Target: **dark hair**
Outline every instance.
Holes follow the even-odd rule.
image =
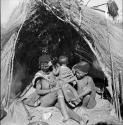
[[[47,62],[51,61],[51,59],[49,55],[43,55],[39,57],[39,65],[42,63],[49,63]]]
[[[66,56],[61,56],[60,55],[59,60],[60,65],[64,64],[68,64],[68,57]]]
[[[59,58],[55,57],[53,58],[52,59],[52,64],[55,65],[58,63],[58,59]]]
[[[85,73],[89,73],[88,72],[90,68],[90,64],[89,63],[85,61],[82,61],[73,66],[74,71],[75,70],[78,70]]]

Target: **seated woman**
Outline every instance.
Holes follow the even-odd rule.
[[[96,104],[95,98],[96,94],[96,90],[95,85],[92,78],[89,76],[87,74],[89,70],[90,65],[86,62],[84,61],[82,62],[81,62],[77,64],[74,66],[73,65],[73,69],[72,69],[76,76],[78,80],[78,86],[77,84],[78,90],[78,94],[82,101],[82,106],[90,109],[94,107]]]
[[[49,72],[49,67],[48,63],[50,60],[50,59],[49,55],[44,55],[39,58],[39,65],[40,69],[35,75],[33,79],[32,84],[29,85],[29,87],[27,87],[27,89],[23,92],[22,96],[24,95],[23,99],[24,98],[23,102],[28,105],[31,106],[38,106],[40,104],[42,106],[47,107],[52,105],[56,100],[56,96],[57,96],[55,92],[56,91],[60,88],[56,87],[55,88],[55,83],[53,79],[54,79],[52,74],[50,70]],[[29,90],[28,92],[26,91]],[[31,86],[31,90],[30,88]]]

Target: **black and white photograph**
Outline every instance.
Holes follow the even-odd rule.
[[[0,121],[1,125],[123,125],[123,0],[1,0],[1,63],[0,106]]]

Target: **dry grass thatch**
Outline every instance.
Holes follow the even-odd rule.
[[[1,92],[7,95],[9,95],[6,88],[10,89],[9,88],[11,85],[12,70],[11,70],[13,66],[13,60],[15,52],[15,47],[19,33],[20,30],[23,25],[23,24],[29,17],[35,13],[35,6],[36,4],[40,4],[40,6],[44,6],[47,10],[48,11],[54,14],[58,19],[71,25],[85,40],[92,50],[96,56],[102,68],[106,75],[110,77],[112,72],[111,67],[111,58],[113,63],[113,68],[115,76],[117,76],[120,70],[123,70],[123,44],[122,29],[119,28],[115,26],[104,17],[100,15],[95,11],[87,7],[82,5],[80,6],[79,2],[76,1],[78,0],[61,0],[63,1],[57,0],[29,0],[25,2],[22,2],[13,14],[13,16],[11,17],[6,29],[8,29],[2,35],[2,40],[1,45],[2,45],[1,66],[2,85],[1,88],[5,88]]]

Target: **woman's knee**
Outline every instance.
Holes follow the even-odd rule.
[[[45,101],[47,100],[40,100],[41,103],[40,106],[45,107],[50,107],[54,105],[55,101],[52,101],[52,99],[48,99],[50,100]]]
[[[45,96],[40,99],[41,105],[42,107],[46,107],[53,106],[55,103],[57,99],[57,96],[55,95],[47,95]]]

